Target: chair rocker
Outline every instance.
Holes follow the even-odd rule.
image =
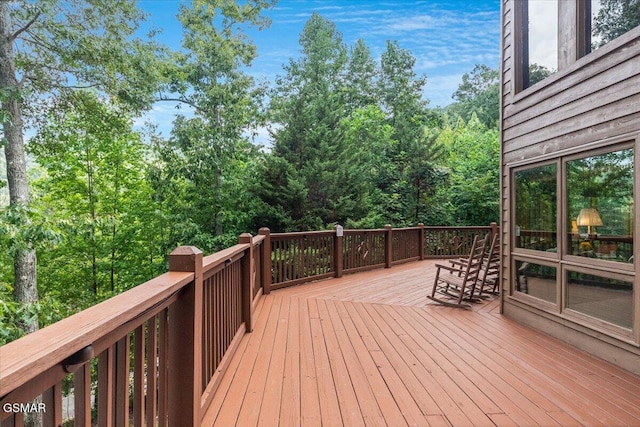
[[[487,238],[480,238],[475,235],[469,257],[463,260],[458,260],[450,265],[436,264],[437,270],[431,294],[428,298],[443,305],[461,308],[471,308],[471,305],[462,301],[478,301],[474,297],[474,291],[476,282],[483,265]]]

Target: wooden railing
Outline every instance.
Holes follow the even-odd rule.
[[[283,233],[270,234],[268,229],[262,229],[261,233],[270,237],[272,257],[271,280],[268,287],[274,289],[280,288],[329,277],[340,277],[346,272],[350,273],[384,267],[388,268],[396,264],[428,258],[445,258],[465,256],[469,253],[474,236],[498,232],[497,224],[493,223],[489,226],[469,227],[428,227],[421,224],[416,227],[402,228],[393,228],[388,224],[384,229],[362,230],[345,230],[337,225],[334,230],[307,232]]]
[[[473,241],[475,235],[481,235],[489,233],[492,235],[498,232],[497,223],[493,223],[488,226],[448,227],[424,227],[425,237],[425,258],[431,259],[448,258],[453,258],[468,255],[470,251]]]
[[[378,268],[386,266],[386,249],[387,232],[384,228],[379,230],[344,230],[342,244],[342,271],[355,272]]]
[[[254,300],[261,296],[260,276],[254,268],[265,256],[264,236],[251,237],[247,234],[240,237],[239,244],[206,257],[195,247],[180,247],[169,256],[169,272],[126,292],[34,333],[0,347],[0,413],[3,427],[24,425],[23,410],[38,412],[45,426],[62,424],[63,381],[73,384],[67,399],[73,400],[75,426],[89,426],[96,423],[101,426],[123,425],[176,426],[199,425],[202,412],[207,408],[231,354],[245,331],[251,331]],[[41,403],[28,403],[42,395]]]
[[[205,257],[196,247],[179,247],[169,256],[169,272],[77,314],[20,339],[0,347],[0,417],[2,427],[24,425],[24,412],[38,412],[45,426],[60,426],[63,420],[63,400],[73,402],[74,413],[64,418],[72,418],[76,426],[143,426],[185,426],[198,425],[243,335],[253,329],[253,313],[260,298],[272,289],[330,277],[431,257],[459,256],[465,253],[471,235],[498,231],[495,224],[488,227],[417,227],[397,229],[345,230],[338,226],[334,230],[296,233],[271,233],[264,227],[257,236],[242,234],[237,245]],[[39,397],[41,403],[28,403]]]

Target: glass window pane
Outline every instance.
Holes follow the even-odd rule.
[[[634,210],[633,191],[634,173],[633,169],[634,157],[633,148],[567,162],[567,224],[570,238],[567,247],[567,254],[626,263],[633,263],[633,250]]]
[[[640,25],[640,2],[636,1],[610,0],[591,0],[590,4],[591,10],[591,48],[595,49],[611,41],[625,33]]]
[[[587,49],[587,53],[591,52],[600,47],[603,43],[602,44],[603,40],[600,29],[595,28],[594,24],[596,24],[596,19],[599,15],[601,8],[601,0],[590,0],[592,1],[585,3],[589,5],[589,13],[587,17],[589,20],[587,30],[589,32],[588,37]]]
[[[556,198],[557,188],[557,168],[556,164],[553,164],[515,172],[515,225],[516,247],[551,252],[557,252],[557,202]]]
[[[552,303],[556,303],[557,297],[557,290],[556,281],[557,269],[553,267],[522,261],[516,261],[516,281],[515,279],[516,292],[523,293]]]
[[[529,87],[542,80],[557,70],[557,66],[558,50],[557,46],[558,32],[558,5],[557,0],[528,0],[528,14],[527,30],[528,50],[527,55],[528,59],[524,88]]]
[[[632,282],[607,278],[595,275],[569,271],[567,285],[567,308],[571,309],[625,328],[631,329],[633,325],[633,286]]]

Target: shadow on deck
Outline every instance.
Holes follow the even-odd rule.
[[[254,315],[256,319],[254,332],[244,336],[202,421],[203,426],[386,425],[390,426],[467,425],[538,425],[549,426],[594,425],[625,426],[640,425],[640,378],[546,335],[528,328],[500,315],[498,297],[477,305],[471,310],[461,310],[437,305],[426,298],[433,281],[435,261],[422,261],[274,291],[261,299]]]

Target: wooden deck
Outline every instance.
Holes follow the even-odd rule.
[[[203,420],[202,426],[386,425],[390,426],[471,425],[570,426],[579,425],[640,426],[640,378],[545,335],[500,316],[497,299],[475,306],[473,310],[462,310],[437,305],[426,298],[435,274],[434,261],[420,261],[392,268],[361,273],[280,290],[262,298],[257,310],[254,332],[245,336],[229,367]]]

